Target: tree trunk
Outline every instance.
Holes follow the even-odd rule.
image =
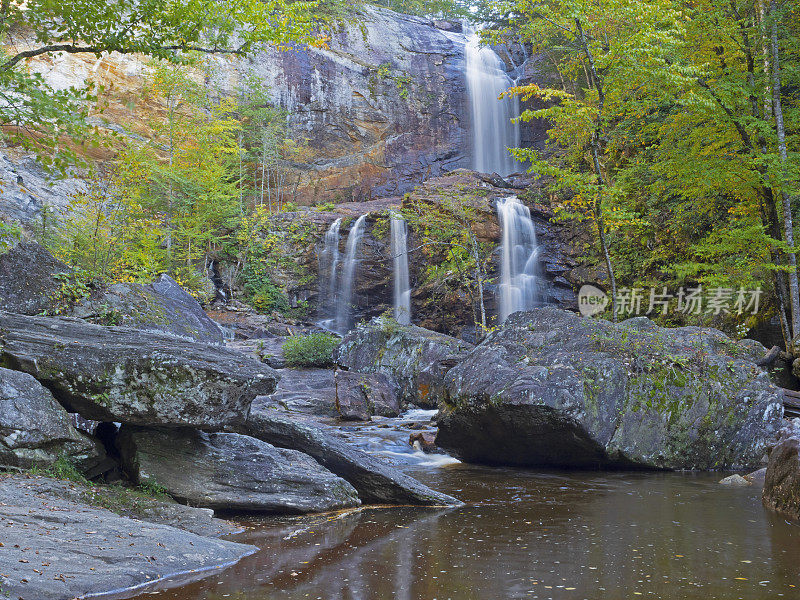
[[[597,180],[597,198],[594,209],[601,248],[608,273],[611,290],[612,314],[612,320],[617,321],[617,293],[615,276],[610,257],[605,230],[604,220],[602,213],[603,191],[605,184],[600,162],[601,146],[600,140],[602,133],[602,121],[605,98],[603,86],[596,69],[593,55],[590,50],[579,17],[575,21],[581,43],[589,64],[590,85],[594,86],[598,93],[598,105],[595,126],[591,139],[592,160]]]
[[[797,258],[794,246],[793,218],[790,195],[782,190],[781,197],[782,203],[784,237],[786,244],[792,248],[787,253],[787,261],[790,269],[787,275],[790,297],[791,328],[792,339],[800,334],[800,287],[798,283]],[[770,0],[771,27],[772,81],[773,109],[775,118],[778,141],[779,154],[784,174],[788,162],[786,141],[781,99],[781,82],[778,39],[777,10],[777,0]],[[784,189],[786,181],[781,181],[781,189]]]
[[[484,297],[483,280],[481,265],[479,248],[474,235],[471,230],[468,231],[473,257],[475,261],[475,271],[476,285],[478,290],[481,321],[481,326],[482,330],[480,336],[476,335],[476,340],[481,341],[485,335],[487,328],[486,314]]]

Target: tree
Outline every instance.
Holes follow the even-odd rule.
[[[475,230],[475,225],[478,220],[480,198],[476,190],[459,186],[428,198],[419,194],[407,195],[403,203],[402,215],[413,228],[420,245],[411,251],[421,250],[428,255],[426,280],[440,286],[454,285],[467,291],[470,297],[477,339],[481,339],[488,330],[488,324],[485,303],[486,266],[491,257],[492,248],[479,242]]]
[[[296,41],[320,44],[325,41],[314,32],[315,11],[320,2],[283,0],[111,0],[104,2],[89,0],[28,0],[24,2],[0,0],[0,39],[9,51],[0,57],[0,123],[14,142],[36,151],[43,164],[63,169],[77,157],[70,145],[60,142],[66,135],[78,142],[86,142],[91,132],[86,123],[89,102],[95,99],[91,86],[56,91],[46,84],[42,76],[29,70],[26,63],[32,58],[60,53],[101,55],[108,52],[137,53],[172,62],[182,62],[187,52],[244,54],[258,42],[282,43]]]
[[[551,87],[523,86],[512,91],[526,98],[537,97],[548,101],[548,108],[524,111],[522,119],[547,118],[553,125],[550,131],[554,159],[530,150],[519,150],[518,157],[532,161],[532,171],[555,177],[552,188],[564,197],[561,216],[593,219],[608,241],[599,240],[601,258],[609,248],[612,266],[626,278],[625,284],[758,285],[770,288],[775,310],[786,324],[787,342],[798,321],[791,313],[796,268],[791,259],[794,252],[792,208],[781,192],[796,189],[798,101],[784,89],[775,94],[773,65],[781,66],[770,48],[771,19],[776,19],[780,52],[797,61],[798,27],[786,10],[766,14],[762,1],[696,2],[619,0],[531,2],[516,1],[508,30],[523,37],[535,50],[548,49],[559,72]],[[786,111],[786,160],[782,160],[775,107],[788,102],[792,108]],[[592,190],[603,198],[599,211],[593,211]],[[783,72],[797,80],[794,67]]]

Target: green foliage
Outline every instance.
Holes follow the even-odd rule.
[[[800,32],[797,3],[778,2],[775,14],[763,13],[764,4],[750,0],[721,3],[707,1],[691,4],[669,0],[603,0],[591,3],[569,0],[541,3],[511,2],[507,20],[487,36],[494,41],[520,36],[555,67],[548,86],[528,85],[511,90],[525,101],[537,99],[537,108],[525,108],[521,120],[547,119],[554,125],[549,131],[552,152],[548,157],[532,149],[517,149],[516,157],[530,162],[532,171],[550,180],[550,190],[562,199],[556,218],[579,220],[602,227],[608,238],[614,268],[622,285],[633,287],[696,285],[773,290],[775,269],[784,269],[780,254],[790,250],[781,239],[777,218],[769,214],[785,191],[793,203],[800,191],[800,105],[793,91],[800,83]],[[778,28],[785,91],[783,97],[790,166],[781,165],[769,83],[767,30],[774,22]],[[600,180],[593,159],[593,140],[598,141]],[[590,59],[597,69],[598,80],[591,75]],[[603,196],[599,212],[596,203],[599,188]]]
[[[46,468],[35,467],[30,470],[31,474],[55,478],[58,479],[71,481],[76,483],[87,484],[89,483],[77,468],[72,460],[67,455],[61,454],[53,464]]]
[[[78,159],[72,145],[61,143],[65,135],[75,141],[97,143],[97,137],[85,119],[97,97],[92,80],[83,88],[53,89],[40,74],[29,68],[29,60],[62,52],[76,54],[93,54],[99,57],[103,52],[138,53],[171,62],[184,62],[189,52],[242,54],[258,42],[282,43],[296,41],[323,44],[325,40],[313,32],[318,20],[313,13],[319,2],[280,0],[118,0],[114,2],[35,0],[23,2],[3,2],[0,6],[0,39],[5,45],[14,34],[14,49],[0,55],[0,125],[10,140],[36,151],[42,164],[63,171]],[[329,15],[335,0],[325,0]]]
[[[320,332],[317,332],[302,336],[298,335],[289,338],[282,346],[285,360],[289,366],[298,367],[324,367],[333,364],[333,353],[338,345],[340,340],[337,336]]]

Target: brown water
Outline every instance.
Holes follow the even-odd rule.
[[[339,515],[267,519],[247,524],[252,528],[234,539],[256,545],[262,550],[216,576],[178,588],[144,594],[138,598],[188,600],[340,599],[345,600],[399,599],[410,600],[546,598],[559,599],[743,599],[800,598],[800,529],[762,508],[757,489],[731,489],[718,485],[720,474],[552,473],[486,468],[457,464],[438,468],[410,468],[413,474],[436,488],[458,496],[469,504],[457,509],[369,508]]]

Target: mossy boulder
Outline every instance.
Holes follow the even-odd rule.
[[[222,344],[223,336],[221,329],[208,317],[197,300],[193,297],[168,275],[163,274],[149,284],[127,283],[116,283],[109,286],[100,293],[83,300],[72,309],[70,314],[88,321],[103,325],[118,325],[150,331],[161,331],[207,343]]]
[[[208,430],[216,430],[243,423],[253,398],[273,392],[279,377],[272,368],[243,355],[219,346],[191,341],[179,336],[115,326],[106,327],[87,323],[74,318],[32,317],[0,312],[0,366],[29,373],[52,392],[56,399],[69,409],[88,419],[136,424],[195,427]]]
[[[436,443],[466,461],[521,466],[662,468],[669,469],[736,469],[759,465],[780,428],[783,412],[781,394],[753,359],[751,344],[738,344],[717,330],[697,327],[662,328],[642,317],[615,324],[553,308],[543,308],[513,315],[446,375],[446,399]]]
[[[346,335],[334,354],[334,361],[344,369],[360,373],[379,373],[394,379],[398,384],[401,401],[419,406],[435,408],[444,394],[444,374],[467,354],[474,346],[464,341],[419,327],[399,325],[394,319],[378,316],[366,324],[361,325]]]

